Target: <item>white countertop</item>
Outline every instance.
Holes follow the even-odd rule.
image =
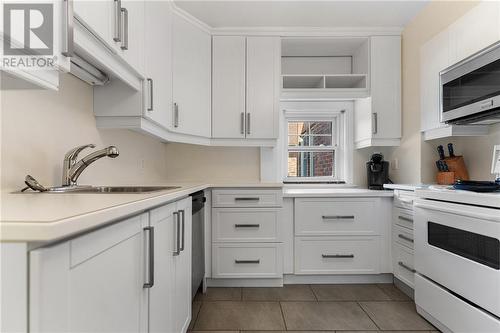
[[[393,197],[393,191],[381,191],[365,189],[351,188],[338,188],[334,187],[330,188],[288,188],[284,187],[284,197]]]
[[[250,187],[261,188],[265,187],[272,188],[283,187],[281,183],[170,183],[165,185],[181,187],[177,189],[145,193],[136,193],[132,194],[118,193],[111,194],[99,193],[15,193],[1,192],[0,229],[0,241],[21,241],[26,242],[51,241],[70,236],[149,209],[187,196],[192,193],[209,188],[225,187],[246,188]],[[160,186],[165,184],[154,184]]]
[[[419,184],[385,184],[383,185],[385,189],[398,190],[414,191],[420,188],[423,188],[428,186],[429,185]]]
[[[419,189],[416,190],[416,195],[421,198],[460,203],[472,205],[496,208],[500,209],[500,192],[480,193],[470,191],[456,190],[451,186],[432,185],[427,188]]]

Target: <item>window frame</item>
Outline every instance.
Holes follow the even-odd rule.
[[[321,111],[308,109],[302,110],[285,110],[284,117],[284,126],[285,136],[283,151],[283,181],[289,183],[312,182],[347,182],[345,171],[346,134],[346,123],[347,119],[345,110],[334,111],[330,110]],[[288,177],[288,160],[289,152],[296,152],[333,151],[334,155],[333,176],[305,177]],[[288,127],[288,122],[332,122],[332,145],[323,147],[307,146],[298,146],[294,147],[288,145],[289,134]]]

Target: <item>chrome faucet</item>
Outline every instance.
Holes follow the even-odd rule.
[[[66,153],[64,159],[63,163],[63,167],[62,186],[77,186],[77,181],[82,172],[92,163],[101,158],[104,157],[116,158],[119,154],[118,147],[112,146],[99,150],[84,157],[79,161],[77,162],[78,154],[83,150],[87,148],[95,148],[95,144],[89,144],[74,148]]]

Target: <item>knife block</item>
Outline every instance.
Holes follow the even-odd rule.
[[[447,163],[449,170],[449,171],[454,173],[455,180],[469,180],[469,175],[464,161],[463,156],[455,156],[453,157],[449,157],[445,158],[445,162]]]
[[[450,185],[454,184],[455,180],[455,172],[449,171],[451,172],[438,172],[436,178],[437,183],[440,185]]]

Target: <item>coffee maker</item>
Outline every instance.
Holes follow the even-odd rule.
[[[383,190],[383,184],[389,183],[388,170],[389,172],[389,162],[383,160],[384,158],[382,154],[376,152],[371,156],[370,161],[366,162],[367,172],[367,176],[368,188],[374,190]]]

